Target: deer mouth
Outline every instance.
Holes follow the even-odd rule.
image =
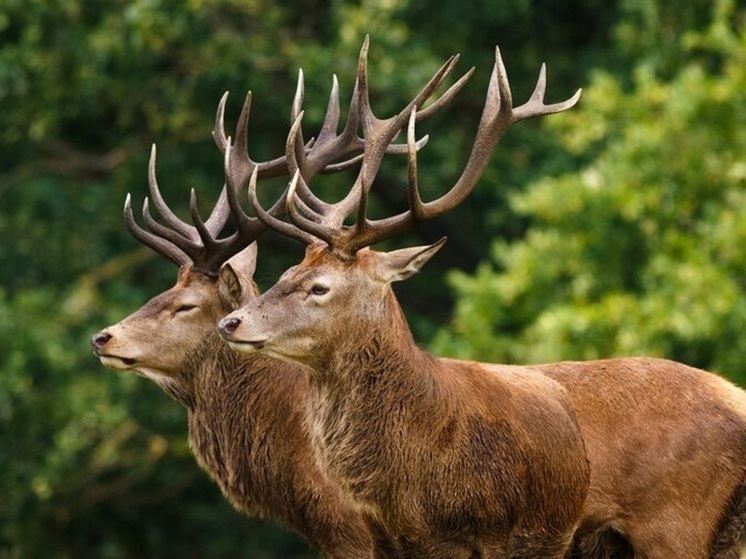
[[[132,358],[128,358],[114,355],[100,354],[95,354],[98,356],[102,364],[106,367],[117,370],[130,370],[136,365],[137,361]]]

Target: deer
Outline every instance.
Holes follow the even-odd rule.
[[[227,92],[218,105],[213,135],[224,159],[225,185],[207,221],[201,218],[193,189],[190,202],[191,224],[181,220],[168,206],[161,193],[156,176],[156,149],[152,147],[148,173],[149,194],[164,225],[151,215],[147,196],[142,206],[146,230],[136,223],[129,194],[124,205],[125,225],[134,238],[180,268],[175,285],[126,318],[92,336],[91,347],[103,365],[117,371],[133,371],[153,381],[188,411],[188,440],[198,464],[212,477],[233,507],[244,514],[274,519],[297,533],[326,557],[350,559],[378,556],[366,525],[338,488],[317,466],[306,425],[307,381],[297,367],[262,356],[245,356],[232,351],[218,335],[214,326],[221,317],[256,297],[259,289],[253,279],[257,254],[256,240],[267,228],[258,220],[237,212],[237,194],[254,171],[261,179],[288,175],[297,156],[254,162],[248,153],[248,128],[252,97],[248,92],[237,125],[234,143],[226,134],[224,122]],[[300,70],[291,112],[291,126],[286,147],[303,150],[304,165],[316,172],[339,172],[355,164],[365,140],[357,136],[357,95],[353,93],[347,121],[341,133],[337,133],[340,114],[338,82],[335,75],[327,111],[319,136],[307,142],[302,139],[303,74]],[[421,102],[430,97],[455,67],[456,57],[446,63],[416,97]],[[471,75],[469,71],[429,106],[428,119],[453,98]],[[235,230],[230,236],[218,238],[231,219]],[[387,153],[406,153],[406,147],[388,146]],[[366,72],[367,59],[361,59],[358,75]],[[284,212],[284,198],[270,212]],[[428,142],[426,137],[418,143],[418,150]]]
[[[357,207],[335,203],[297,204],[296,192],[308,200],[312,173],[301,156],[288,190],[286,207],[289,223],[263,210],[256,197],[256,176],[249,180],[249,195],[254,212],[266,225],[307,245],[305,260],[284,273],[272,288],[221,320],[217,329],[232,348],[247,354],[262,354],[305,368],[309,387],[309,427],[320,466],[341,488],[365,520],[378,545],[404,557],[459,558],[483,557],[560,559],[567,556],[585,504],[590,474],[583,438],[569,393],[558,381],[522,368],[436,358],[418,348],[390,285],[413,275],[436,253],[443,243],[379,253],[368,248],[460,203],[487,164],[494,145],[511,124],[527,118],[563,111],[577,103],[580,92],[564,103],[544,105],[545,74],[544,67],[530,101],[513,110],[498,49],[484,109],[470,159],[456,186],[436,202],[421,204],[415,187],[416,153],[413,136],[418,104],[413,102],[391,119],[378,119],[370,108],[367,79],[362,81],[358,93],[365,146],[359,172],[350,191],[356,193]],[[366,217],[368,193],[388,145],[407,124],[410,211],[374,222]],[[343,225],[352,210],[358,215],[354,225]]]
[[[318,201],[308,209],[310,172],[296,172],[287,193],[287,222],[264,211],[256,198],[254,177],[249,181],[250,202],[258,218],[273,229],[306,245],[304,261],[286,271],[271,289],[218,322],[219,333],[237,353],[265,355],[303,368],[310,384],[310,432],[322,469],[343,489],[378,541],[406,557],[564,557],[571,545],[572,558],[684,558],[737,559],[746,519],[746,393],[717,375],[661,358],[628,358],[522,366],[480,363],[432,356],[417,347],[390,284],[413,276],[445,242],[379,253],[370,248],[458,206],[474,188],[502,134],[517,121],[574,107],[581,91],[564,103],[544,106],[545,66],[529,102],[515,109],[499,49],[472,152],[459,179],[443,196],[426,204],[419,195],[414,129],[416,105],[389,120],[378,120],[367,107],[365,83],[359,91],[366,147],[359,173],[352,188],[359,197],[355,224],[343,224],[353,209]],[[408,211],[375,221],[366,217],[367,196],[383,156],[382,146],[394,138],[408,117]]]

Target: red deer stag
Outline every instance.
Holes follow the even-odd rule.
[[[562,111],[574,105],[580,94],[563,103],[544,105],[544,70],[529,102],[514,109],[498,51],[485,107],[469,161],[458,183],[438,201],[422,204],[415,186],[410,189],[410,211],[377,222],[366,219],[367,193],[382,161],[385,147],[409,121],[410,187],[415,183],[414,125],[417,109],[414,104],[391,119],[378,120],[369,109],[367,81],[360,84],[359,92],[365,148],[360,171],[352,190],[360,192],[356,225],[343,226],[346,213],[333,205],[306,218],[295,206],[295,187],[307,192],[308,174],[295,174],[288,196],[288,211],[293,223],[273,219],[258,206],[253,176],[249,186],[254,209],[266,224],[310,245],[302,263],[287,271],[270,290],[220,321],[219,331],[235,350],[251,353],[258,352],[304,366],[309,372],[311,433],[323,470],[343,488],[367,522],[377,541],[406,557],[450,558],[493,557],[560,559],[567,556],[583,508],[589,480],[589,467],[578,423],[567,391],[556,381],[523,368],[434,358],[417,347],[389,284],[415,274],[443,243],[383,253],[366,248],[453,208],[468,194],[489,160],[494,145],[511,124],[527,118]]]
[[[222,316],[258,295],[253,279],[256,251],[254,240],[266,229],[261,222],[247,218],[237,208],[236,194],[254,170],[260,177],[283,175],[300,162],[307,173],[347,169],[358,158],[364,142],[359,136],[355,93],[343,132],[337,136],[339,113],[338,88],[335,80],[326,117],[319,137],[295,154],[256,164],[247,154],[247,132],[251,96],[247,97],[238,125],[235,147],[226,136],[223,124],[226,97],[220,102],[213,135],[225,158],[226,186],[208,221],[201,222],[193,194],[191,208],[194,226],[181,221],[168,207],[160,194],[155,175],[155,150],[150,157],[149,182],[151,198],[168,227],[153,220],[146,200],[142,210],[149,232],[136,225],[128,197],[125,207],[125,223],[134,237],[180,267],[176,285],[156,297],[126,319],[92,336],[93,351],[109,369],[135,371],[149,378],[188,409],[189,442],[200,466],[214,479],[233,506],[244,513],[272,517],[301,534],[328,557],[357,559],[372,556],[372,540],[364,523],[336,487],[328,481],[316,465],[305,423],[308,387],[305,377],[294,367],[262,356],[243,356],[229,349],[216,333],[215,324]],[[291,138],[299,140],[286,144],[294,149],[304,145],[300,123],[303,86],[301,74],[293,106]],[[443,67],[417,97],[419,103],[430,97],[455,66],[455,57]],[[426,119],[449,101],[468,79],[470,71],[430,106]],[[237,232],[227,238],[217,238],[231,214],[237,221]],[[387,151],[406,153],[406,146],[392,146]],[[346,161],[341,159],[358,151],[356,156]],[[366,72],[361,64],[357,74]]]
[[[436,248],[381,254],[363,248],[459,204],[480,175],[479,162],[466,167],[471,173],[437,203],[422,204],[417,193],[415,161],[412,157],[410,180],[411,211],[379,223],[366,221],[363,208],[357,227],[344,229],[339,219],[329,228],[307,222],[295,212],[290,215],[303,230],[273,221],[273,226],[312,245],[303,263],[286,274],[268,294],[221,321],[222,335],[241,351],[261,351],[285,360],[304,363],[310,370],[314,409],[314,435],[326,468],[342,483],[374,525],[392,525],[406,538],[419,537],[438,512],[423,510],[439,501],[445,503],[453,521],[457,502],[465,502],[484,481],[483,473],[468,480],[464,496],[453,482],[437,485],[436,465],[421,465],[422,460],[442,460],[439,441],[463,445],[486,403],[481,396],[458,407],[443,389],[443,382],[457,395],[469,394],[463,386],[475,383],[474,363],[434,359],[417,351],[386,282],[401,279],[416,271]],[[573,401],[591,466],[591,484],[573,547],[573,557],[624,559],[628,557],[738,559],[746,517],[746,394],[718,376],[667,360],[632,358],[601,361],[559,363],[527,367],[496,367],[498,382],[505,376],[531,382],[529,371],[540,373],[564,385]],[[502,72],[497,83],[503,99],[495,122],[513,123],[520,108],[511,113],[509,88]],[[434,368],[460,371],[457,379],[431,377]],[[490,150],[500,135],[474,150],[471,161]],[[359,177],[369,188],[376,162],[368,160],[368,175]],[[500,103],[500,98],[492,95],[487,102]],[[467,475],[459,463],[458,475]]]

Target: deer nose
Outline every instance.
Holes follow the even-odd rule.
[[[241,322],[241,320],[237,318],[232,317],[230,318],[224,318],[219,322],[218,327],[221,331],[227,334],[232,334],[237,329]]]
[[[111,334],[104,332],[100,332],[92,336],[91,341],[91,346],[95,349],[100,350],[105,346],[107,342],[111,340],[112,336]]]

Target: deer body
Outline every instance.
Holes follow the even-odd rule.
[[[372,540],[362,519],[317,466],[305,423],[308,387],[305,377],[293,367],[262,356],[245,356],[232,351],[220,338],[214,328],[215,322],[239,302],[227,303],[223,281],[187,269],[181,271],[177,284],[119,323],[94,336],[94,349],[108,367],[123,370],[135,370],[153,380],[188,409],[189,442],[198,463],[217,483],[225,496],[235,508],[247,514],[275,519],[304,536],[308,542],[330,557],[354,559],[371,556]],[[241,280],[249,295],[254,296],[256,292],[249,275]]]
[[[635,552],[635,557],[692,559],[705,557],[737,559],[740,555],[740,541],[746,517],[746,393],[716,375],[668,360],[647,358],[621,358],[612,360],[556,363],[529,367],[561,383],[571,396],[581,426],[591,467],[591,482],[583,520],[577,534],[577,548],[585,551],[584,557],[610,535],[621,536],[627,543],[620,548]]]
[[[269,291],[223,321],[241,320],[226,337],[236,349],[252,351],[258,347],[269,355],[300,363],[309,368],[311,432],[323,470],[344,489],[380,541],[380,547],[391,546],[406,557],[529,557],[562,558],[567,552],[585,500],[589,471],[582,439],[569,396],[559,383],[527,370],[433,358],[417,348],[387,280],[380,279],[376,252],[361,250],[354,264],[341,262],[322,247],[313,247],[302,264],[292,269]],[[320,284],[331,290],[319,298],[311,294]]]

